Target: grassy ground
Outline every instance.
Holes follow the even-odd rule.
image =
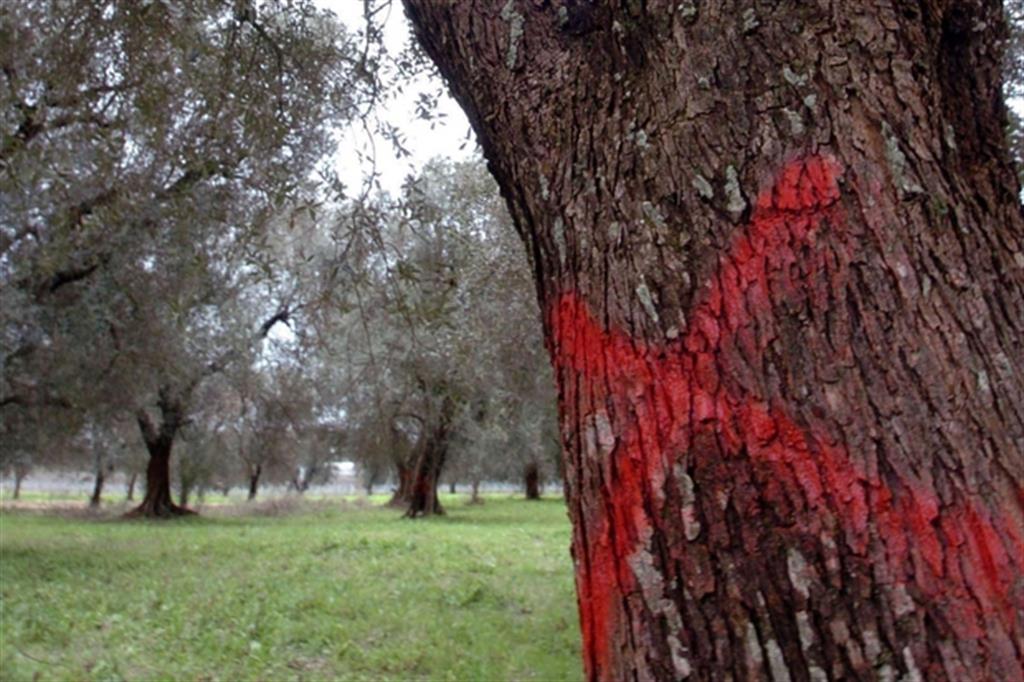
[[[434,680],[579,679],[579,637],[568,547],[570,529],[560,499],[535,503],[492,497],[485,505],[469,507],[460,499],[448,499],[449,516],[435,520],[402,521],[396,511],[322,502],[278,516],[234,515],[227,509],[202,517],[161,523],[64,517],[31,512],[0,512],[0,680],[325,680]]]

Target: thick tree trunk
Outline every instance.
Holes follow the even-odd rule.
[[[180,396],[177,397],[169,386],[162,386],[158,393],[159,423],[154,423],[147,410],[140,410],[136,416],[143,440],[149,453],[146,475],[146,488],[144,497],[140,505],[126,515],[130,517],[167,518],[196,514],[185,507],[174,504],[171,496],[170,479],[170,462],[173,443],[183,424],[185,416],[185,404]]]
[[[127,487],[126,497],[126,501],[134,501],[134,491],[137,479],[137,473],[132,472],[129,479]]]
[[[405,515],[409,518],[415,518],[420,516],[441,515],[445,513],[437,494],[438,485],[446,454],[446,440],[440,440],[430,437],[424,445],[411,475],[412,482]]]
[[[140,504],[127,515],[134,517],[159,518],[168,518],[196,513],[183,506],[179,506],[173,502],[171,494],[170,460],[171,454],[171,442],[162,440],[146,444],[149,451],[149,460],[147,465],[145,494]]]
[[[541,499],[541,490],[540,469],[537,462],[531,462],[526,465],[524,472],[525,492],[525,496],[527,500],[537,500]]]
[[[1004,147],[999,48],[1004,30],[1000,2],[930,0],[895,10],[890,3],[755,3],[633,2],[404,0],[419,37],[466,109],[531,256],[557,381],[586,671],[589,679],[839,679],[1020,680],[1024,674],[1024,234],[1017,182]]]
[[[168,518],[194,514],[195,512],[173,502],[171,492],[170,462],[173,436],[167,437],[163,435],[154,439],[146,439],[146,445],[149,452],[149,459],[147,464],[145,494],[140,504],[128,514],[129,517]]]
[[[262,471],[262,466],[257,464],[250,472],[249,483],[248,500],[251,501],[255,499],[258,493],[259,482]]]
[[[94,488],[89,501],[89,508],[98,508],[101,504],[102,493],[105,480],[104,472],[102,468],[96,470]]]

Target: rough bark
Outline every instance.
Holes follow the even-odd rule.
[[[248,495],[247,499],[251,501],[255,499],[258,493],[259,482],[262,471],[262,466],[258,464],[250,470]]]
[[[999,2],[843,3],[668,2],[492,1],[404,0],[418,36],[466,110],[531,256],[550,354],[556,373],[586,671],[589,679],[1020,679],[1024,674],[1024,233],[1016,180],[1004,147],[999,48],[1004,28]]]
[[[527,500],[537,500],[541,499],[541,482],[539,465],[535,462],[529,462],[526,466],[524,472],[525,496]]]

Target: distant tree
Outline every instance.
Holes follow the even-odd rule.
[[[388,452],[393,459],[399,483],[394,502],[405,506],[408,517],[444,512],[437,497],[438,482],[449,463],[454,473],[476,484],[508,458],[507,435],[519,427],[504,420],[521,416],[521,401],[537,399],[553,415],[554,395],[548,377],[545,394],[532,391],[522,397],[516,382],[529,383],[535,376],[550,377],[541,349],[527,263],[494,186],[479,163],[451,164],[436,160],[407,182],[399,198],[381,197],[377,223],[370,220],[375,248],[367,251],[359,288],[363,297],[362,305],[351,311],[347,346],[354,373],[363,380],[350,384],[358,398],[347,412],[359,456]],[[504,311],[498,319],[492,314],[495,308]]]

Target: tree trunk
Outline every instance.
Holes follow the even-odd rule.
[[[531,257],[556,377],[586,670],[589,679],[839,679],[1020,680],[1024,673],[1024,231],[1015,176],[1004,146],[999,47],[1005,30],[1000,2],[929,0],[896,10],[889,3],[789,3],[764,11],[763,3],[634,2],[404,0],[420,40],[468,113]]]
[[[89,508],[99,508],[101,504],[102,491],[103,489],[105,478],[104,472],[102,468],[98,468],[95,475],[95,481],[93,491],[89,501]]]
[[[405,516],[409,518],[415,518],[420,516],[441,515],[445,513],[437,494],[438,485],[446,454],[447,445],[446,440],[430,437],[425,443],[411,476],[412,481]]]
[[[132,472],[129,479],[126,496],[126,501],[134,501],[134,491],[136,483],[137,477],[137,473]]]
[[[541,499],[540,469],[537,462],[531,462],[526,465],[524,473],[525,485],[525,496],[527,500],[537,500]]]
[[[484,502],[483,498],[479,495],[480,481],[478,480],[472,480],[470,504],[483,504]]]
[[[425,431],[420,437],[416,452],[415,464],[411,474],[412,481],[410,495],[405,516],[412,519],[421,516],[441,515],[445,513],[437,494],[438,483],[445,463],[451,426],[455,414],[456,404],[448,395],[444,395],[434,421],[425,425]]]
[[[28,472],[28,468],[17,466],[15,466],[14,471],[15,484],[12,496],[14,500],[20,499],[22,483]]]
[[[130,517],[169,518],[196,513],[183,506],[177,506],[172,500],[170,486],[170,460],[173,443],[184,422],[187,404],[181,394],[176,394],[170,386],[164,385],[158,391],[159,422],[155,423],[148,412],[144,409],[139,411],[136,416],[143,440],[149,453],[146,476],[146,490],[141,504],[126,515]],[[190,389],[184,392],[185,396],[189,395]]]
[[[149,460],[147,466],[145,495],[139,506],[127,514],[132,517],[165,518],[194,514],[196,512],[174,503],[171,496],[170,477],[170,463],[172,440],[160,438],[146,443],[149,453]]]
[[[259,481],[262,471],[261,465],[257,464],[254,469],[251,469],[250,474],[248,495],[247,499],[251,501],[255,499],[258,493]]]
[[[449,482],[449,494],[453,495],[456,494],[456,483],[454,480]]]
[[[94,466],[95,476],[94,489],[90,498],[89,503],[89,508],[98,508],[101,504],[102,492],[105,479],[103,451],[101,447],[94,443]]]

